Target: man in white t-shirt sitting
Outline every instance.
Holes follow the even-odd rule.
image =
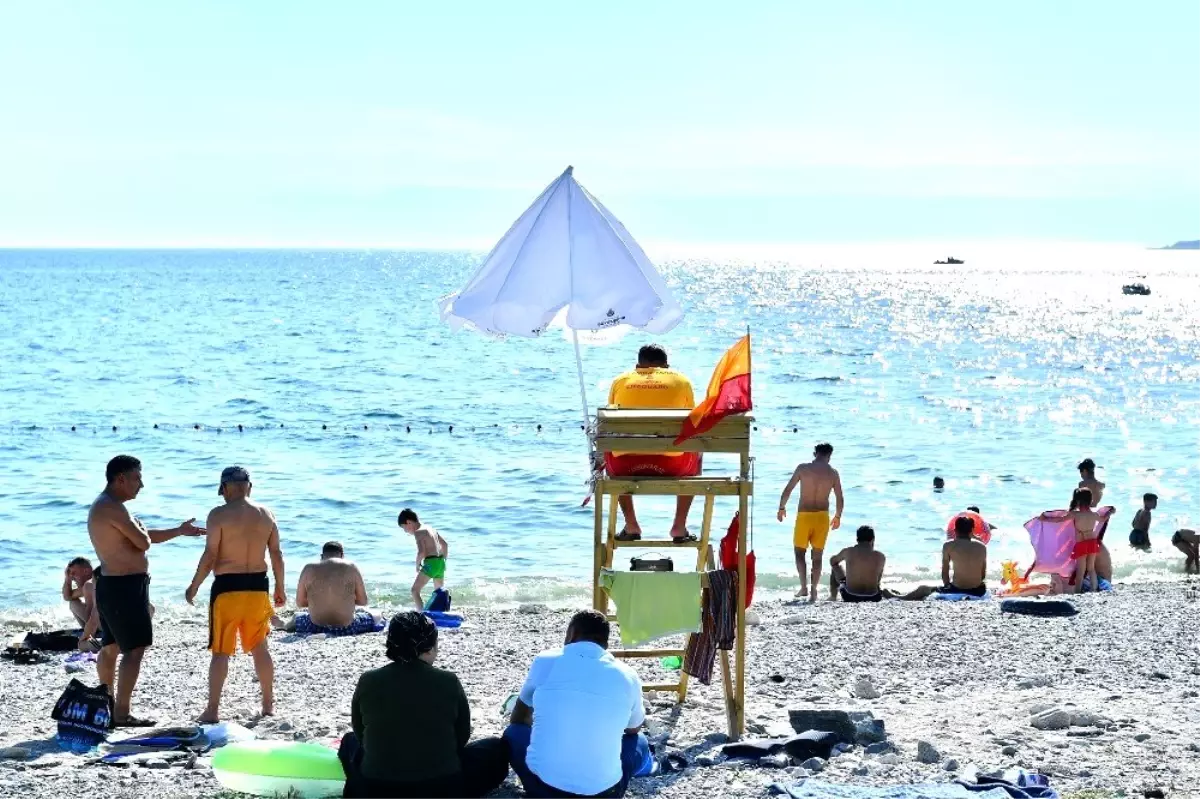
[[[648,740],[638,731],[645,721],[641,682],[634,670],[607,653],[610,625],[604,615],[592,610],[577,612],[569,625],[564,648],[544,652],[535,658],[504,735],[510,747],[512,767],[521,780],[527,797],[622,797],[632,776],[651,762]]]

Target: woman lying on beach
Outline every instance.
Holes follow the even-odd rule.
[[[385,652],[391,663],[361,675],[351,702],[352,731],[343,738],[339,753],[346,775],[345,797],[483,797],[499,786],[508,774],[508,745],[499,737],[468,742],[471,730],[470,707],[457,675],[433,666],[437,656],[438,629],[432,620],[422,613],[412,611],[395,614],[389,625]]]

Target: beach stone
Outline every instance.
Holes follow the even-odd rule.
[[[786,754],[778,753],[771,755],[765,756],[758,761],[761,767],[768,768],[788,768],[791,764],[790,758]]]
[[[919,762],[927,764],[934,764],[941,761],[941,755],[933,744],[923,740],[918,742],[917,751],[917,758]]]
[[[817,773],[823,771],[826,766],[826,761],[818,757],[813,757],[801,763],[801,767],[812,773]]]
[[[896,753],[888,753],[879,757],[877,762],[886,765],[897,765],[901,763],[901,758]]]
[[[880,698],[882,694],[869,678],[860,678],[854,684],[852,688],[852,692],[855,697],[868,700]]]
[[[1085,728],[1081,729],[1074,729],[1068,730],[1067,735],[1070,737],[1096,737],[1101,736],[1106,732],[1102,729],[1092,728]]]
[[[1033,716],[1030,723],[1035,728],[1041,730],[1060,730],[1070,728],[1071,716],[1067,711],[1056,708]]]
[[[853,742],[858,728],[847,712],[839,710],[819,710],[803,708],[788,708],[788,716],[789,722],[795,732],[801,733],[813,730],[833,732],[838,735],[840,739],[846,742]]]
[[[706,767],[712,767],[717,765],[719,761],[718,758],[710,754],[703,754],[705,755],[700,755],[695,758],[695,762],[697,766]]]
[[[550,609],[546,605],[539,603],[526,603],[519,606],[517,610],[518,614],[531,615],[540,615],[549,613]]]
[[[1187,747],[1188,750],[1194,752],[1200,752],[1200,745],[1193,743],[1189,743]]]
[[[754,609],[748,609],[744,615],[744,619],[747,626],[759,626],[762,624],[762,620],[759,614]]]
[[[1146,733],[1141,733],[1134,736],[1134,740],[1137,742],[1145,742],[1151,738],[1150,734]]]
[[[25,747],[7,747],[0,750],[0,760],[28,760],[32,755],[32,750]]]
[[[948,772],[957,772],[960,767],[959,761],[953,758],[951,758],[946,760],[943,765],[943,769]]]
[[[880,755],[890,751],[894,748],[889,742],[877,742],[869,744],[865,747],[865,751],[867,754]]]
[[[284,732],[292,731],[294,729],[292,723],[287,721],[280,721],[275,728],[279,731]]]
[[[729,742],[729,738],[728,734],[721,732],[712,732],[705,735],[704,740],[707,742],[714,744],[723,744]]]
[[[1015,746],[1009,745],[1002,748],[1001,753],[1006,756],[1016,756],[1019,751]]]
[[[1029,715],[1034,716],[1045,712],[1049,710],[1056,709],[1058,706],[1054,704],[1041,702],[1043,703],[1036,703],[1030,706],[1029,711]]]
[[[870,771],[869,767],[865,764],[861,764],[853,769],[851,772],[852,775],[857,776],[865,776],[869,775]]]
[[[1096,714],[1089,711],[1075,711],[1071,713],[1071,726],[1076,727],[1087,727],[1100,726],[1104,721]]]
[[[166,769],[170,767],[170,765],[166,760],[159,758],[154,758],[143,761],[142,766],[148,769]]]

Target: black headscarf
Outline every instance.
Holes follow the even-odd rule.
[[[389,659],[402,663],[410,663],[418,659],[419,655],[430,651],[436,646],[438,635],[437,627],[431,618],[418,611],[409,611],[395,614],[389,624],[386,646],[386,654]]]

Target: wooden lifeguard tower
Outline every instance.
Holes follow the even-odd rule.
[[[746,414],[734,414],[721,419],[713,428],[678,445],[674,443],[690,410],[600,408],[597,413],[595,443],[598,452],[649,453],[682,452],[739,454],[740,467],[736,475],[677,478],[639,477],[607,477],[596,480],[594,503],[594,557],[593,584],[595,609],[608,615],[608,595],[599,585],[601,571],[611,568],[617,547],[697,549],[696,571],[702,573],[719,565],[712,563],[711,531],[716,496],[737,496],[739,509],[735,666],[731,668],[729,651],[719,650],[730,739],[738,739],[745,730],[745,630],[748,507],[753,491],[750,468],[750,433],[754,417]],[[678,545],[669,540],[617,541],[617,498],[623,495],[689,496],[704,497],[703,519],[699,541]],[[618,649],[611,653],[620,658],[655,658],[684,655],[684,648]],[[686,699],[689,676],[681,670],[679,682],[643,685],[646,691],[674,692],[681,703]]]

